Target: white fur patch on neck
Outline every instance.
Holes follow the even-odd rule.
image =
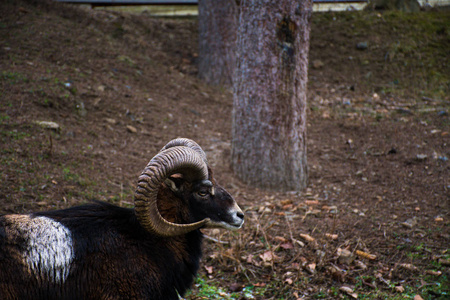
[[[69,274],[71,264],[74,258],[74,253],[72,237],[70,230],[60,223],[47,217],[39,216],[41,217],[28,217],[19,225],[22,235],[25,239],[25,248],[22,254],[25,262],[36,278],[46,280],[57,283],[63,283]]]

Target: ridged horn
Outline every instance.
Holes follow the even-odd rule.
[[[174,146],[160,152],[154,157],[150,161],[139,177],[137,187],[135,193],[135,211],[137,218],[142,226],[148,231],[160,236],[168,237],[185,234],[201,227],[208,223],[210,219],[205,219],[201,221],[189,224],[178,224],[167,221],[161,215],[157,207],[157,197],[159,188],[166,178],[175,173],[182,173],[187,181],[203,180],[208,178],[208,171],[207,166],[202,157],[194,150],[189,147],[181,146]]]
[[[202,148],[194,141],[190,139],[186,138],[178,138],[172,140],[165,145],[160,151],[162,151],[171,148],[171,147],[182,146],[188,147],[194,150],[199,154],[206,164],[208,164],[207,161],[206,155]]]

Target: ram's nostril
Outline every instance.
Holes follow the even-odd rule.
[[[237,216],[242,219],[244,219],[244,214],[241,212],[237,212]]]

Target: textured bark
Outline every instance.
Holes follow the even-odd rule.
[[[232,80],[235,68],[235,48],[238,14],[238,8],[235,0],[199,0],[199,77],[209,83],[215,85],[232,86]]]
[[[295,1],[291,0],[242,0],[241,5],[240,23],[237,39],[237,69],[234,82],[234,94],[232,156],[232,165],[235,172],[245,182],[264,188],[283,190],[301,190],[306,186],[307,174],[306,143],[306,90],[310,24],[309,20],[312,13],[312,0]]]

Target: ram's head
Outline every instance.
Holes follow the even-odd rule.
[[[234,230],[240,228],[244,221],[244,215],[230,194],[215,182],[211,170],[208,166],[205,153],[198,144],[188,139],[175,139],[167,144],[156,156],[152,158],[140,176],[135,194],[135,207],[136,215],[140,223],[146,230],[161,236],[175,236],[184,234],[202,227],[216,227]]]

